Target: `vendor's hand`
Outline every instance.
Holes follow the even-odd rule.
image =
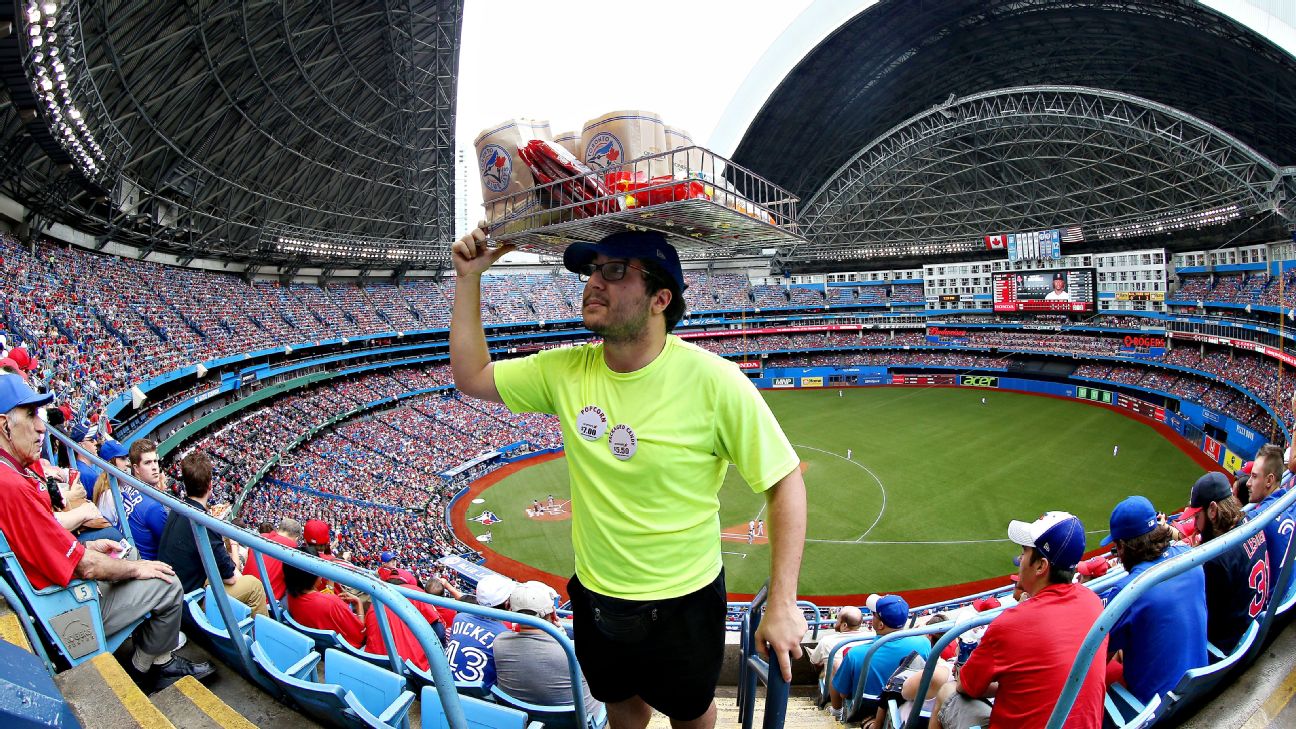
[[[169,583],[174,581],[174,571],[172,567],[164,562],[145,560],[140,560],[131,563],[134,567],[134,577],[137,579],[150,579],[154,578],[161,579]]]
[[[480,221],[475,229],[457,241],[452,246],[452,259],[457,275],[479,275],[483,273],[501,257],[516,248],[508,244],[492,249],[486,247],[487,235],[485,221]]]
[[[792,603],[769,603],[755,635],[755,640],[758,653],[773,665],[770,655],[771,651],[777,660],[782,675],[785,681],[791,682],[791,660],[802,656],[801,642],[808,628],[807,623],[799,607]]]

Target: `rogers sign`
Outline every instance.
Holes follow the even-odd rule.
[[[1128,335],[1124,337],[1123,343],[1125,348],[1166,348],[1166,342],[1164,337]]]

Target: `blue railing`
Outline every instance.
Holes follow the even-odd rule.
[[[784,722],[790,689],[789,684],[783,677],[776,659],[772,665],[758,654],[756,634],[768,594],[768,582],[754,597],[742,619],[741,636],[741,650],[738,687],[738,705],[742,729],[752,729],[758,682],[766,684],[766,697],[764,706],[763,729],[782,729]]]
[[[1108,604],[1088,633],[1078,653],[1047,725],[1047,729],[1061,729],[1081,688],[1095,654],[1119,619],[1131,605],[1150,589],[1161,583],[1198,566],[1238,546],[1262,530],[1265,525],[1296,503],[1296,489],[1291,489],[1263,512],[1253,515],[1250,520],[1239,525],[1225,535],[1147,570],[1125,586]],[[1280,568],[1277,581],[1271,588],[1268,608],[1261,619],[1260,633],[1253,644],[1258,647],[1276,616],[1276,608],[1290,588],[1294,550],[1289,548]]]
[[[330,562],[275,542],[216,518],[167,493],[148,486],[73,442],[69,436],[51,426],[46,444],[47,457],[54,439],[61,442],[73,453],[103,470],[108,476],[118,516],[118,523],[128,538],[133,541],[119,486],[124,483],[189,519],[204,570],[211,585],[223,584],[207,532],[214,532],[252,550],[263,581],[270,608],[277,617],[281,610],[269,580],[264,558],[269,557],[370,595],[372,601],[387,608],[410,629],[429,660],[429,670],[452,729],[468,729],[442,645],[426,619],[412,604],[411,600],[537,628],[553,637],[565,651],[572,677],[573,703],[580,726],[588,726],[579,669],[573,645],[561,629],[537,617],[469,604],[383,583],[371,574]],[[261,670],[252,657],[250,647],[242,630],[229,630],[229,635],[242,665],[232,667],[248,675],[257,675]],[[397,652],[385,611],[374,609],[393,672],[405,675],[403,660]],[[231,626],[239,624],[225,590],[212,590],[224,625]],[[40,637],[29,631],[37,642]]]

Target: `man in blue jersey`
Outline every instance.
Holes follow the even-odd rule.
[[[1248,518],[1255,518],[1283,496],[1284,491],[1280,484],[1285,465],[1281,448],[1273,444],[1265,444],[1257,454],[1248,483],[1250,502],[1255,505]],[[1275,515],[1264,527],[1270,570],[1275,575],[1280,572],[1296,522],[1290,512]]]
[[[1187,670],[1207,665],[1205,576],[1202,568],[1198,566],[1149,588],[1130,606],[1111,630],[1108,647],[1109,656],[1118,657],[1122,664],[1124,684],[1136,698],[1145,702],[1174,688]],[[1159,521],[1157,512],[1149,500],[1141,496],[1131,496],[1116,505],[1110,519],[1110,535],[1102,540],[1102,545],[1115,544],[1117,554],[1129,574],[1102,596],[1108,602],[1133,580],[1148,569],[1187,551],[1183,546],[1171,546],[1172,529]]]
[[[925,636],[917,635],[890,641],[879,646],[872,654],[863,686],[863,700],[852,717],[843,716],[844,706],[854,694],[868,649],[868,643],[853,645],[832,677],[830,692],[834,716],[844,720],[862,720],[880,725],[879,698],[884,684],[904,659],[914,652],[918,652],[925,660],[929,655],[931,643]],[[909,607],[904,599],[897,595],[870,595],[866,603],[873,616],[873,628],[879,639],[892,633],[905,629],[909,618]]]
[[[156,560],[169,513],[168,509],[159,502],[129,486],[121,488],[123,501],[135,546],[143,560]],[[148,439],[140,439],[131,444],[128,455],[133,476],[149,486],[165,491],[165,482],[160,467],[156,443]]]
[[[447,659],[455,682],[481,682],[483,689],[489,689],[496,681],[493,646],[498,635],[508,632],[509,628],[502,622],[461,610],[456,616],[447,636]],[[478,605],[503,609],[517,583],[496,573],[481,578],[476,589],[476,600]]]
[[[1264,608],[1268,599],[1270,573],[1265,535],[1262,530],[1249,539],[1222,553],[1204,564],[1207,611],[1207,635],[1209,642],[1225,653],[1231,651],[1250,624]],[[1190,519],[1203,544],[1227,533],[1245,520],[1241,507],[1232,494],[1230,480],[1222,473],[1212,471],[1199,478],[1192,488],[1190,502],[1180,519]]]

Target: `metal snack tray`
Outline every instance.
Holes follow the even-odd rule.
[[[700,147],[688,147],[604,167],[588,174],[547,183],[516,194],[485,203],[491,240],[512,244],[522,250],[557,257],[572,241],[596,241],[616,231],[649,230],[664,233],[684,258],[716,258],[805,243],[797,222],[797,198],[778,186],[728,160]],[[559,205],[553,201],[568,199],[559,187],[566,184],[566,190],[599,188],[606,193]]]

